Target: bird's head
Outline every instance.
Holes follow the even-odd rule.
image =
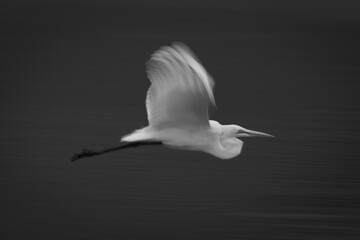
[[[243,137],[274,137],[274,136],[269,134],[257,131],[247,129],[237,125],[226,125],[224,126],[223,127],[223,136],[228,137],[234,137],[238,138]]]

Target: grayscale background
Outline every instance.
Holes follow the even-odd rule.
[[[359,152],[360,18],[356,1],[176,1],[88,1],[2,1],[0,9],[1,40],[0,105],[1,114],[0,153],[0,239],[188,239],[225,240],[296,239],[333,240],[360,239]],[[275,139],[246,139],[242,154],[234,159],[223,161],[204,153],[173,150],[158,146],[124,150],[70,163],[69,158],[84,147],[97,149],[116,145],[121,136],[147,124],[144,100],[149,83],[145,74],[144,64],[154,50],[173,41],[182,41],[190,46],[216,81],[215,93],[218,109],[212,112],[212,118],[224,124],[232,123],[276,135]]]

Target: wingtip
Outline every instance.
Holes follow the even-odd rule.
[[[178,46],[181,47],[189,48],[184,42],[180,41],[174,41],[174,43],[173,41],[171,45],[174,47]]]
[[[177,41],[173,42],[171,46],[177,51],[181,53],[182,52],[184,52],[188,54],[198,62],[201,63],[198,57],[197,56],[188,45],[181,41]]]

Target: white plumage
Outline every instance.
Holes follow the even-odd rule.
[[[125,142],[152,141],[159,141],[168,146],[188,150],[193,150],[204,151],[222,159],[227,159],[232,158],[240,154],[243,144],[243,142],[236,137],[261,136],[270,136],[272,135],[246,129],[236,125],[222,125],[215,121],[209,120],[208,113],[208,108],[210,104],[215,105],[215,100],[213,92],[214,81],[191,50],[184,43],[175,43],[171,46],[166,46],[161,48],[155,52],[147,63],[147,75],[151,82],[151,85],[147,93],[146,106],[148,116],[149,126],[138,130],[128,135],[124,136],[121,140]]]

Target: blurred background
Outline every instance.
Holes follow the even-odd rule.
[[[0,137],[0,222],[2,239],[164,239],[287,239],[360,239],[359,152],[360,22],[359,8],[355,1],[164,1],[76,1],[3,1],[0,10],[2,69],[0,87],[1,132]],[[154,50],[175,41],[182,41],[190,46],[216,81],[215,94],[218,108],[210,117],[224,124],[235,124],[276,135],[275,139],[246,139],[242,154],[232,160],[224,161],[200,152],[177,151],[158,146],[124,150],[72,163],[68,159],[83,148],[99,149],[116,145],[121,136],[147,124],[144,100],[149,83],[146,77],[144,64]]]

